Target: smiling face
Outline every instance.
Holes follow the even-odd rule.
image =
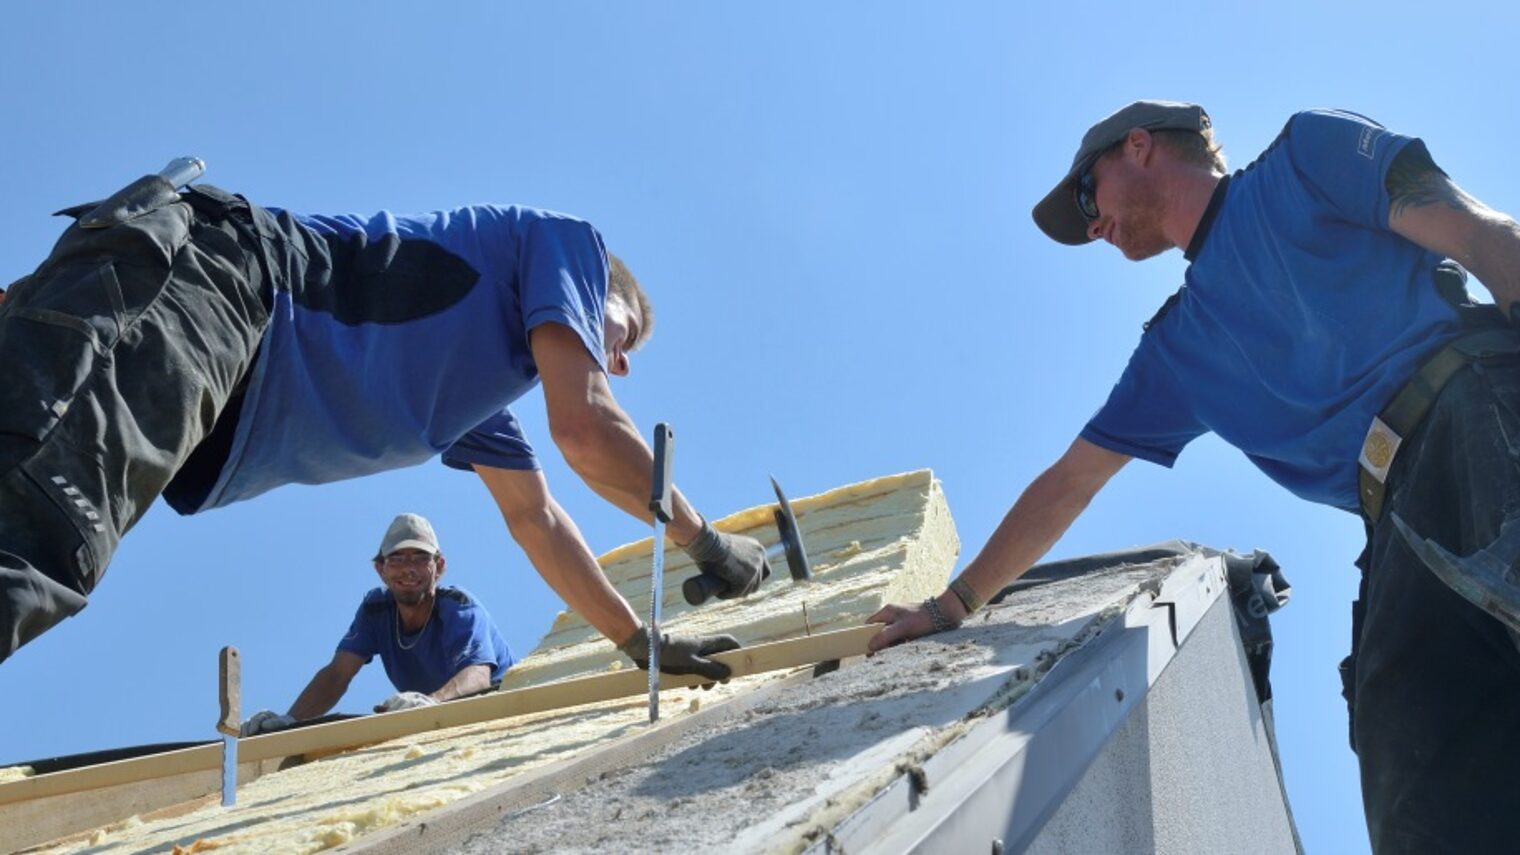
[[[1134,130],[1114,148],[1098,156],[1078,185],[1090,196],[1083,216],[1088,216],[1087,233],[1090,238],[1107,240],[1131,260],[1141,260],[1155,256],[1175,246],[1163,233],[1164,203],[1154,168],[1156,152],[1151,134],[1142,130]],[[1093,202],[1097,211],[1091,211]]]
[[[399,604],[410,607],[430,602],[436,593],[438,583],[445,570],[444,556],[413,548],[403,548],[395,551],[375,561],[376,570],[385,585]]]

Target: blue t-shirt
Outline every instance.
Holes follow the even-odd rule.
[[[492,666],[492,682],[499,681],[515,659],[484,606],[459,588],[441,587],[437,590],[434,610],[426,625],[416,634],[403,634],[394,598],[388,590],[377,587],[366,594],[347,633],[339,642],[337,649],[360,656],[366,664],[378,655],[390,680],[397,690],[429,694],[439,689],[460,671],[471,665],[487,664]]]
[[[606,252],[597,230],[578,218],[527,208],[480,205],[422,215],[314,216],[270,209],[285,231],[301,234],[331,257],[331,271],[316,263],[307,279],[275,290],[271,320],[263,337],[225,462],[204,500],[180,512],[195,512],[247,499],[287,483],[319,484],[415,464],[443,452],[445,463],[464,470],[477,463],[506,469],[537,470],[538,461],[507,406],[538,383],[538,374],[529,346],[529,332],[541,323],[560,323],[575,331],[597,363],[605,368],[603,327],[607,280]]]
[[[1186,254],[1191,263],[1174,304],[1148,328],[1107,401],[1081,432],[1084,439],[1108,449],[1169,467],[1190,440],[1210,430],[1242,451],[1268,476],[1302,498],[1355,512],[1359,509],[1356,470],[1360,448],[1371,421],[1427,357],[1461,332],[1456,310],[1437,292],[1432,271],[1442,259],[1389,230],[1385,176],[1391,161],[1405,146],[1418,143],[1358,115],[1337,111],[1311,111],[1295,114],[1276,142],[1251,165],[1221,182]]]

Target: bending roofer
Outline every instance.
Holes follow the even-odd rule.
[[[366,593],[346,634],[339,642],[331,661],[315,674],[284,716],[264,709],[242,724],[242,737],[285,728],[295,722],[324,715],[338,703],[361,668],[377,655],[397,692],[373,708],[375,712],[403,710],[474,695],[489,690],[516,660],[484,606],[462,589],[438,585],[447,565],[430,521],[416,514],[402,513],[390,523],[372,563],[383,585]]]
[[[573,521],[551,496],[535,454],[507,405],[542,382],[553,439],[571,466],[601,497],[647,521],[653,456],[608,387],[608,375],[627,375],[630,354],[648,338],[653,317],[647,295],[593,227],[577,218],[529,208],[481,205],[420,215],[313,216],[261,207],[205,184],[178,191],[159,176],[145,176],[107,200],[62,212],[76,218],[39,269],[13,286],[0,308],[0,360],[8,375],[0,390],[0,659],[83,606],[123,536],[159,494],[184,515],[245,501],[286,483],[318,484],[416,464],[441,453],[445,465],[479,474],[528,560],[567,604],[641,665],[648,661],[648,630],[606,579]],[[764,574],[764,550],[754,539],[716,532],[677,491],[668,534],[734,597],[753,592]],[[723,679],[729,670],[706,656],[738,646],[732,637],[670,638],[661,658],[662,670]]]
[[[1034,209],[1035,223],[1054,240],[1075,246],[1102,238],[1136,261],[1181,246],[1189,263],[1184,284],[1151,321],[1108,399],[1061,458],[1026,488],[986,545],[943,595],[916,606],[888,606],[871,619],[887,626],[872,642],[876,648],[953,626],[1041,558],[1107,481],[1134,456],[1169,467],[1190,440],[1211,431],[1240,449],[1273,480],[1305,499],[1364,516],[1368,532],[1361,596],[1354,606],[1352,655],[1342,667],[1372,844],[1377,852],[1509,852],[1520,838],[1520,655],[1512,626],[1497,616],[1520,613],[1513,584],[1495,586],[1462,559],[1493,545],[1520,502],[1520,338],[1505,322],[1520,294],[1520,227],[1465,193],[1434,163],[1424,144],[1353,113],[1320,109],[1295,114],[1275,141],[1249,167],[1227,176],[1206,112],[1194,104],[1141,101],[1125,107],[1089,129],[1066,176]],[[1468,267],[1492,293],[1498,308],[1468,302],[1464,275],[1446,256]]]

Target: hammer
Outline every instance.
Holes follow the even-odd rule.
[[[774,517],[779,536],[779,541],[766,549],[767,562],[777,561],[784,557],[794,584],[810,582],[812,578],[810,563],[797,524],[795,515],[787,499],[775,478],[771,477],[771,483],[778,500],[778,506],[774,511]],[[708,574],[701,573],[686,580],[682,587],[683,595],[687,603],[694,606],[702,604],[726,589],[724,582]]]

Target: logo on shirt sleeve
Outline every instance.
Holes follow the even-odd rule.
[[[1369,126],[1363,128],[1359,137],[1357,148],[1357,153],[1368,159],[1373,159],[1376,139],[1381,135],[1381,129]]]

